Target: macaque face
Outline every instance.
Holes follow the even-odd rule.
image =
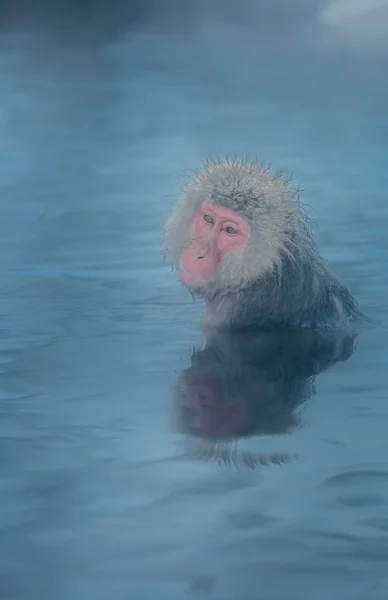
[[[208,203],[202,203],[192,223],[190,231],[190,243],[185,249],[180,257],[179,266],[180,277],[185,284],[190,287],[201,287],[210,282],[217,274],[220,262],[225,254],[246,245],[250,236],[250,229],[246,220],[232,211],[219,206],[212,205]]]
[[[211,373],[191,372],[189,369],[185,374],[184,378],[186,389],[186,407],[188,411],[188,424],[191,431],[198,435],[217,436],[237,435],[243,433],[246,428],[249,417],[243,398],[237,398],[233,401],[225,402],[222,383],[216,375]]]

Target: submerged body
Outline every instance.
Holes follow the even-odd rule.
[[[299,190],[291,188],[289,179],[278,173],[274,174],[255,161],[216,160],[207,162],[203,171],[196,174],[186,187],[166,225],[167,250],[184,284],[194,296],[203,297],[207,306],[205,321],[208,325],[231,327],[257,326],[262,327],[338,328],[368,321],[349,292],[334,276],[318,253],[311,235],[310,224],[299,201]]]

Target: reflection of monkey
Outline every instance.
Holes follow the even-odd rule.
[[[237,333],[212,330],[204,349],[194,351],[191,357],[191,366],[182,373],[176,386],[175,407],[178,427],[181,432],[206,441],[202,451],[205,457],[229,460],[231,441],[255,435],[276,435],[288,433],[300,422],[294,411],[314,393],[314,380],[316,375],[337,362],[346,360],[353,354],[355,335],[324,331],[299,330],[245,331]],[[282,463],[290,457],[282,455],[262,456],[242,456],[243,461],[255,464]]]
[[[311,236],[309,224],[300,204],[297,190],[291,188],[288,179],[280,174],[274,174],[256,162],[231,160],[221,161],[207,161],[204,172],[198,172],[188,185],[165,227],[167,251],[178,271],[182,281],[193,294],[204,298],[207,306],[206,321],[212,326],[237,326],[325,328],[334,328],[367,320],[358,309],[356,302],[349,293],[330,272],[327,266],[318,254]]]

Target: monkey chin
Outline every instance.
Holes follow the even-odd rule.
[[[206,286],[211,280],[201,276],[197,274],[194,274],[184,270],[185,269],[179,269],[179,276],[183,284],[189,288],[194,289],[200,289]]]
[[[210,277],[206,277],[198,273],[194,273],[184,268],[181,260],[178,266],[178,270],[179,276],[183,284],[190,288],[203,288],[211,282],[212,278]]]

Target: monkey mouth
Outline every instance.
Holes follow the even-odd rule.
[[[206,285],[210,282],[210,278],[208,278],[200,274],[189,271],[183,267],[181,263],[179,265],[179,275],[181,280],[185,285],[189,287],[194,288],[202,287]]]

